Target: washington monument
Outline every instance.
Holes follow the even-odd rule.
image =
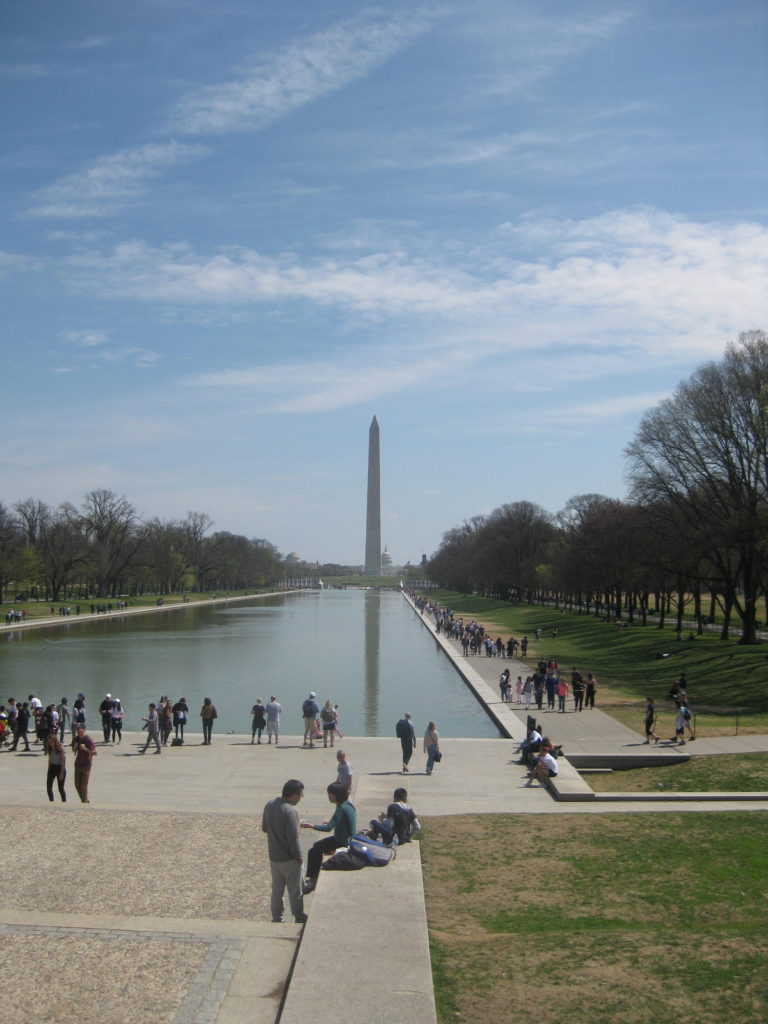
[[[379,442],[379,427],[374,414],[369,430],[368,476],[367,495],[366,537],[365,558],[365,574],[381,576],[381,534],[380,511],[380,465]]]

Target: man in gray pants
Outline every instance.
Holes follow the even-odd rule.
[[[299,843],[299,818],[296,806],[303,796],[304,784],[296,779],[289,779],[283,786],[282,795],[266,803],[262,818],[262,829],[267,835],[272,884],[271,895],[271,906],[272,922],[279,923],[284,920],[284,892],[287,888],[292,915],[297,923],[304,923],[307,919],[303,907],[302,869],[303,859]]]

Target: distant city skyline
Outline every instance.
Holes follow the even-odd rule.
[[[307,560],[359,566],[364,550],[366,450],[361,440],[374,412],[386,431],[381,465],[381,539],[399,565],[435,551],[444,532],[505,503],[527,499],[556,514],[574,494],[626,495],[623,452],[643,414],[744,330],[768,327],[768,68],[768,10],[763,2],[543,0],[366,5],[189,0],[182,6],[139,0],[129,4],[6,0],[0,42],[4,152],[0,165],[1,404],[4,420],[0,500],[6,508],[31,496],[54,506],[103,487],[128,498],[144,518],[209,514],[216,529],[264,539]]]

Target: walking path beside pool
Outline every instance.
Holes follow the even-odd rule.
[[[137,754],[144,734],[127,732],[118,747],[99,745],[91,778],[89,806],[76,802],[71,764],[68,781],[70,803],[49,805],[45,792],[45,761],[35,744],[31,754],[0,752],[3,900],[0,922],[6,972],[36,979],[25,1001],[25,1020],[64,1024],[85,1017],[115,1024],[141,1019],[179,1024],[255,1024],[323,1022],[358,1014],[373,1024],[402,1017],[412,1024],[434,1024],[435,1013],[418,842],[404,846],[389,868],[321,874],[317,891],[307,898],[308,924],[271,924],[269,910],[269,869],[260,816],[264,803],[279,793],[286,778],[298,777],[306,784],[300,815],[316,823],[329,817],[326,785],[336,777],[335,750],[303,749],[301,735],[282,736],[280,746],[251,745],[249,736],[214,734],[212,746],[202,747],[200,735],[190,734],[184,747],[165,747],[161,756]],[[361,828],[390,803],[395,786],[405,785],[416,814],[432,828],[441,815],[514,812],[535,814],[686,811],[703,807],[684,796],[659,803],[652,799],[559,803],[538,786],[528,789],[513,752],[525,731],[526,710],[499,701],[497,678],[502,666],[496,659],[464,658],[443,638],[437,638],[512,739],[441,738],[444,759],[429,777],[419,745],[407,776],[402,776],[398,739],[345,737],[343,746],[354,769],[354,799]],[[640,736],[598,711],[539,715],[555,742],[563,743],[567,755],[653,755]],[[697,756],[740,751],[768,751],[766,735],[700,739],[682,749]],[[768,809],[767,793],[759,800],[715,798],[705,805],[709,811]],[[505,662],[514,678],[528,667],[510,660]],[[301,832],[306,849],[317,836]]]

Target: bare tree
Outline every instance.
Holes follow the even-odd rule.
[[[13,575],[11,570],[12,562],[23,543],[23,538],[19,521],[0,502],[0,600]]]
[[[757,331],[741,335],[737,343],[729,345],[722,362],[705,364],[677,388],[674,395],[644,416],[635,438],[626,450],[634,499],[663,516],[672,513],[687,532],[700,540],[723,583],[725,603],[735,608],[741,620],[741,644],[756,643],[756,600],[764,573],[763,547],[768,501],[768,408],[765,401],[768,384],[768,334]]]
[[[97,593],[99,597],[116,596],[122,576],[131,564],[142,542],[143,528],[134,506],[124,497],[119,497],[111,490],[97,489],[86,495],[78,521],[84,536],[88,543],[93,563]]]

